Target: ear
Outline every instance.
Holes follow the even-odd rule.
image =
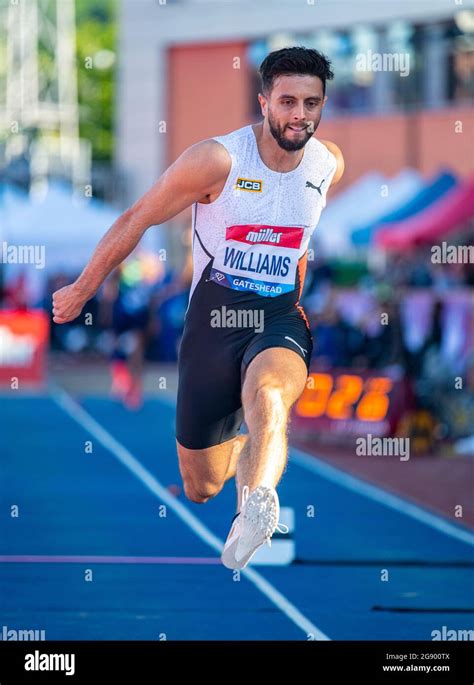
[[[258,100],[260,104],[261,108],[262,115],[265,117],[267,113],[267,100],[265,96],[259,92],[258,96]]]

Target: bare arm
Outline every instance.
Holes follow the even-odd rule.
[[[151,189],[117,219],[100,241],[90,260],[76,281],[53,294],[53,322],[58,323],[65,323],[74,319],[80,314],[85,303],[92,298],[108,275],[132,252],[149,226],[165,223],[195,202],[202,200],[222,186],[230,170],[231,160],[223,145],[208,139],[189,148],[172,164]]]
[[[340,149],[336,144],[330,141],[320,140],[321,143],[325,145],[330,152],[334,155],[337,161],[337,168],[332,180],[331,186],[335,185],[341,178],[344,172],[345,166],[344,158]]]

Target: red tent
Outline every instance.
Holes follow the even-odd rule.
[[[440,238],[454,231],[474,217],[474,175],[469,178],[467,182],[451,190],[438,201],[429,206],[426,210],[405,221],[388,225],[376,234],[375,239],[377,245],[388,250],[405,249],[419,244],[436,242]]]

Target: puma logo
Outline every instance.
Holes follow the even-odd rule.
[[[316,186],[309,181],[306,181],[306,186],[304,187],[309,187],[318,191],[321,196],[322,196],[322,192],[321,189],[322,185],[325,181],[325,179],[323,179],[320,184],[319,186]]]
[[[285,336],[285,339],[290,341],[294,343],[303,353],[305,355],[307,354],[307,350],[303,348],[302,347],[299,343],[292,338],[288,336]]]

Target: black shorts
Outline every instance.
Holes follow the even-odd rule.
[[[252,360],[262,350],[273,347],[281,347],[293,350],[305,361],[308,371],[313,347],[313,340],[303,311],[300,306],[292,307],[289,311],[265,313],[264,327],[257,333],[255,327],[212,327],[209,323],[209,311],[205,314],[194,306],[186,320],[179,351],[178,362],[179,379],[177,404],[176,435],[178,442],[184,447],[190,449],[204,449],[228,441],[237,435],[243,420],[241,393],[245,371]],[[224,290],[218,285],[211,283],[207,286]]]

